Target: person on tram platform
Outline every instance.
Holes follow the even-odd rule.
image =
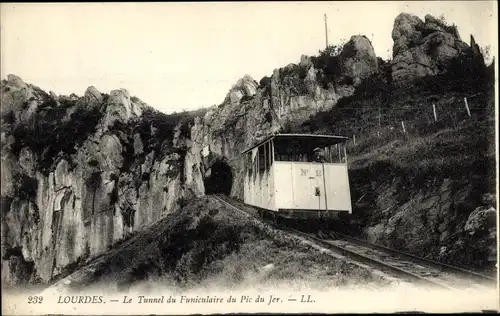
[[[322,149],[318,147],[316,147],[313,151],[314,153],[313,158],[313,162],[319,162],[324,163],[326,162],[324,149]]]

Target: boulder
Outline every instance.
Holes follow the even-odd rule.
[[[392,33],[391,35],[394,42],[393,47],[393,58],[399,55],[403,52],[406,51],[415,45],[422,36],[422,33],[418,30],[422,29],[423,22],[416,16],[404,13],[397,16],[394,22]]]
[[[57,102],[59,99],[59,98],[55,92],[54,91],[50,91],[49,94],[51,98]]]
[[[94,86],[89,86],[85,92],[84,97],[88,104],[97,105],[98,105],[102,104],[103,100],[103,96],[101,94]]]
[[[464,54],[474,54],[477,56],[481,55],[478,47],[471,50],[469,46],[461,40],[460,36],[456,27],[447,25],[443,22],[427,14],[424,21],[413,15],[402,13],[395,20],[392,33],[393,43],[393,59],[391,63],[393,81],[397,84],[406,82],[418,77],[441,74],[445,73],[451,61],[455,58]]]
[[[482,195],[482,203],[487,206],[494,207],[496,204],[496,198],[494,194],[489,193]]]
[[[9,86],[20,89],[25,88],[27,88],[27,84],[18,76],[13,74],[8,74],[7,77],[7,82]]]
[[[29,147],[23,147],[20,152],[19,155],[19,164],[21,168],[24,173],[31,177],[35,177],[36,167],[36,161],[34,156],[33,153]]]
[[[475,41],[474,37],[471,34],[470,39],[470,45],[473,62],[477,65],[475,66],[483,69],[487,68],[486,67],[484,57],[481,51],[479,46]]]
[[[131,115],[131,105],[130,96],[129,92],[125,89],[112,90],[107,102],[107,107],[105,119],[105,126],[111,126],[115,121],[126,122],[130,119]]]
[[[17,122],[21,119],[27,119],[36,110],[37,100],[36,96],[34,94],[34,87],[25,83],[21,78],[13,74],[9,74],[6,80],[2,80],[1,84],[0,103],[1,104],[0,111],[2,115],[11,111],[15,116]]]
[[[105,134],[101,139],[99,143],[99,151],[94,155],[99,157],[100,165],[104,170],[117,170],[122,166],[124,158],[122,155],[123,147],[118,137],[115,135]]]
[[[139,155],[143,153],[144,152],[144,148],[141,137],[139,133],[135,133],[134,136],[134,141],[133,145],[134,149],[134,155]]]
[[[243,78],[239,79],[230,91],[228,95],[230,100],[231,104],[237,104],[244,97],[250,97],[254,96],[256,92],[258,87],[258,83],[249,75],[245,75]]]
[[[313,65],[313,64],[310,57],[306,55],[301,55],[300,61],[299,63],[299,67],[305,68],[307,69]]]
[[[353,80],[358,82],[374,73],[378,71],[378,61],[373,47],[369,39],[365,36],[359,35],[355,35],[345,44],[339,56],[343,72],[343,76],[352,78]]]
[[[489,231],[489,229],[495,226],[496,216],[496,210],[492,207],[488,207],[480,206],[473,211],[469,216],[465,224],[464,229],[469,235],[474,235],[480,233],[484,233]]]

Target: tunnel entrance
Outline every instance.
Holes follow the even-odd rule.
[[[210,168],[210,175],[205,178],[204,182],[205,190],[205,194],[213,194],[222,193],[228,195],[230,194],[232,186],[233,177],[231,169],[229,165],[223,161],[217,160]]]

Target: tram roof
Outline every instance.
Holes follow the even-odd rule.
[[[272,139],[276,138],[287,139],[285,138],[298,139],[303,139],[316,140],[321,143],[326,144],[334,144],[339,143],[348,139],[348,137],[342,136],[327,135],[307,134],[275,134],[268,137],[242,152],[244,154],[253,149]]]

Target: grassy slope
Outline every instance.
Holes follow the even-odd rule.
[[[103,282],[123,290],[144,281],[180,288],[188,288],[205,284],[229,287],[239,285],[272,285],[284,282],[296,284],[306,284],[313,287],[351,285],[358,283],[381,282],[367,271],[331,257],[299,241],[257,225],[254,220],[233,211],[207,197],[191,200],[187,206],[163,219],[111,250],[97,258],[76,273],[81,275],[79,283],[85,286]],[[273,263],[275,268],[266,271],[263,267]]]

